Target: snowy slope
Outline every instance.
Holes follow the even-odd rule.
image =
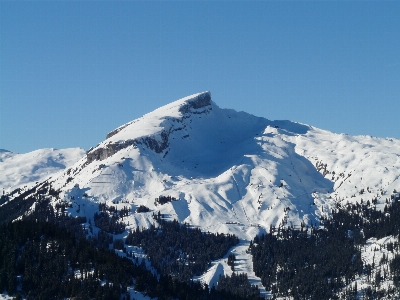
[[[153,223],[152,214],[160,212],[168,218],[186,222],[199,227],[204,231],[230,233],[236,234],[241,240],[240,244],[230,252],[242,255],[241,263],[236,268],[247,272],[253,283],[260,284],[251,269],[251,257],[245,253],[245,245],[257,234],[270,231],[271,226],[288,225],[298,226],[302,223],[317,224],[321,215],[329,214],[332,208],[348,202],[378,200],[378,210],[394,189],[400,190],[399,140],[337,134],[295,122],[285,121],[272,121],[242,112],[219,108],[212,100],[209,92],[192,95],[171,103],[122,126],[109,133],[104,141],[92,149],[75,164],[51,179],[53,188],[61,190],[61,199],[73,202],[69,212],[72,216],[85,215],[91,220],[100,203],[116,205],[118,210],[127,205],[131,208],[131,214],[123,219],[129,228],[146,227]],[[218,274],[229,274],[230,270],[222,260],[214,263],[208,272],[198,280],[214,283]],[[163,205],[157,204],[154,199],[160,196],[173,196],[176,200]],[[151,209],[150,213],[134,213],[141,204]],[[13,154],[3,153],[4,162],[13,158]]]
[[[151,209],[211,231],[229,232],[237,234],[240,238],[248,240],[259,232],[280,224],[297,225],[301,223],[317,223],[320,215],[340,201],[366,201],[376,197],[385,199],[396,187],[400,187],[398,156],[400,145],[399,140],[364,137],[350,137],[346,135],[333,133],[290,121],[271,121],[241,112],[219,108],[213,101],[203,101],[211,95],[207,92],[190,96],[172,103],[118,128],[73,167],[71,173],[60,176],[56,183],[63,188],[65,197],[74,196],[77,200],[85,191],[91,202],[108,202],[129,201],[133,209],[139,205],[146,205]],[[156,206],[153,200],[161,195],[176,197],[178,201]],[[142,214],[131,214],[131,224],[147,224],[150,218]],[[194,106],[199,97],[202,103]],[[74,188],[77,183],[80,188]]]
[[[72,165],[85,155],[84,149],[76,148],[58,150],[54,149],[40,149],[24,154],[19,154],[0,149],[0,189],[9,192],[16,188],[19,188],[33,184],[37,181],[43,181],[56,173]]]

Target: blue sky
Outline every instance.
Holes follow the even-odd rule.
[[[48,147],[58,148],[79,147],[87,149],[103,140],[108,132],[121,125],[172,101],[194,93],[210,90],[214,101],[221,107],[244,111],[273,120],[288,119],[340,133],[400,138],[399,120],[400,108],[400,1],[305,1],[258,1],[158,2],[124,1],[120,2],[96,1],[0,1],[0,148],[21,153]]]

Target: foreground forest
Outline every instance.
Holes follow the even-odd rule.
[[[31,214],[16,222],[4,220],[0,226],[0,291],[5,291],[19,299],[61,299],[73,297],[79,299],[131,299],[127,288],[132,287],[148,296],[160,299],[259,299],[257,290],[251,297],[233,290],[211,288],[198,282],[193,282],[188,275],[202,271],[211,260],[224,255],[229,247],[237,243],[237,237],[202,233],[198,230],[175,222],[167,222],[157,218],[161,229],[151,228],[147,230],[131,232],[127,243],[136,244],[135,240],[140,238],[142,243],[146,243],[145,250],[154,256],[154,264],[160,270],[158,275],[147,268],[144,260],[135,258],[133,254],[117,255],[114,249],[124,249],[124,241],[114,240],[110,234],[100,229],[96,237],[85,238],[87,231],[82,225],[86,223],[86,218],[71,218],[56,213],[64,208],[59,206],[55,212],[46,200],[36,200],[36,210]],[[173,259],[161,264],[162,258],[168,248],[160,246],[156,243],[170,243],[175,242],[179,245],[191,246],[188,238],[197,236],[200,243],[205,242],[206,246],[198,249],[207,249],[204,256],[197,248],[186,249],[192,263],[183,268],[182,278],[175,272],[165,270],[177,267]],[[7,215],[7,209],[12,212],[26,207],[25,203],[35,201],[34,197],[23,200],[19,198],[0,207],[0,214]],[[151,243],[154,234],[159,234],[161,230],[171,233],[163,235],[164,239],[156,239]],[[154,245],[160,252],[160,257],[156,260]],[[247,280],[241,280],[243,286],[251,288]],[[224,280],[229,283],[230,276]],[[186,264],[178,264],[182,267]]]
[[[213,261],[225,256],[231,248],[238,244],[239,239],[231,234],[206,233],[185,223],[165,220],[161,213],[153,214],[154,223],[148,228],[131,229],[123,240],[112,235],[126,230],[123,220],[127,213],[125,206],[119,210],[113,206],[99,205],[99,212],[93,215],[94,225],[84,217],[72,218],[66,215],[67,203],[51,206],[48,197],[57,197],[57,192],[48,185],[33,194],[25,193],[0,206],[0,215],[4,217],[0,226],[0,291],[5,291],[19,299],[60,299],[73,297],[81,299],[130,299],[129,286],[143,294],[160,299],[260,299],[260,290],[249,283],[247,274],[234,272],[232,276],[220,276],[218,284],[210,287],[191,278],[204,273]],[[339,205],[330,212],[330,217],[321,217],[319,225],[309,227],[303,224],[298,228],[287,226],[271,227],[269,233],[257,236],[251,241],[248,251],[253,256],[253,269],[272,298],[287,297],[295,299],[379,299],[399,295],[400,287],[400,202],[398,193],[393,193],[382,210],[377,210],[375,200],[352,204]],[[386,242],[374,250],[372,262],[365,257],[366,246],[371,240],[386,238]],[[151,271],[145,261],[126,250],[130,246],[140,247],[153,267]],[[227,262],[235,272],[235,254],[229,254]],[[28,208],[33,202],[36,208],[26,215]],[[17,221],[9,221],[19,214],[24,216]],[[96,234],[88,234],[93,231],[93,226],[97,227]],[[377,250],[385,254],[376,258]]]
[[[339,204],[337,209],[333,210],[331,218],[321,218],[321,226],[309,228],[303,224],[298,230],[292,227],[271,228],[270,233],[255,237],[251,243],[250,250],[253,257],[253,265],[255,273],[260,277],[264,286],[276,296],[289,297],[296,299],[354,299],[358,298],[369,299],[380,299],[384,297],[398,297],[400,289],[400,206],[397,192],[388,199],[383,211],[377,210],[373,200],[365,203],[347,204],[342,208]],[[362,253],[367,242],[371,238],[379,239],[388,238],[388,242],[372,250],[375,252],[385,250],[388,254],[383,254],[382,259],[375,259],[374,253],[372,264],[362,260]],[[356,278],[364,277],[368,285],[362,289],[358,288]]]

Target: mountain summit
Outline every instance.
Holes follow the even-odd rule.
[[[209,112],[212,109],[211,96],[210,92],[204,92],[187,97],[160,108],[146,115],[139,119],[130,122],[121,126],[107,134],[106,140],[95,148],[88,151],[88,162],[95,160],[102,160],[129,146],[143,144],[157,153],[163,152],[169,146],[169,135],[175,131],[185,129],[181,126],[185,118],[190,118],[191,114],[201,114]]]

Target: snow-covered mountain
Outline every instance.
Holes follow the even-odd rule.
[[[71,166],[84,156],[85,152],[82,148],[59,149],[61,150],[52,149],[40,149],[24,154],[20,154],[1,149],[0,150],[0,188],[6,192],[10,192],[14,189],[26,186],[30,186],[36,182],[39,182],[47,179],[59,171]]]
[[[59,201],[71,203],[68,212],[71,216],[85,216],[91,221],[100,203],[116,206],[117,210],[129,206],[129,215],[123,218],[128,230],[137,227],[148,227],[154,222],[153,213],[161,213],[168,219],[174,219],[191,224],[206,232],[233,233],[242,241],[232,250],[240,259],[235,269],[247,272],[251,282],[260,285],[260,281],[252,272],[251,257],[246,251],[249,242],[258,234],[270,231],[271,226],[287,225],[318,224],[321,216],[329,216],[331,209],[344,204],[376,200],[377,209],[383,209],[385,201],[396,189],[400,189],[400,140],[338,134],[307,125],[289,121],[272,121],[243,112],[220,108],[212,101],[210,92],[204,92],[180,99],[119,127],[107,134],[106,139],[83,155],[82,150],[39,150],[25,155],[19,155],[8,152],[0,152],[0,186],[8,188],[22,186],[28,182],[48,179],[53,189],[60,191],[59,198],[51,200],[54,207]],[[215,262],[205,274],[198,278],[209,284],[217,282],[219,274],[232,274],[225,258]],[[137,213],[136,208],[144,205],[151,210],[145,213]],[[67,167],[49,179],[50,172]],[[27,164],[34,156],[40,157],[32,165]],[[77,163],[70,165],[77,157],[82,157]]]
[[[80,199],[85,193],[85,201],[117,203],[129,202],[133,208],[143,205],[183,222],[187,222],[208,231],[234,233],[244,239],[251,239],[258,231],[269,230],[270,225],[298,225],[302,222],[316,224],[321,214],[329,212],[329,208],[338,202],[359,201],[374,197],[384,199],[396,188],[400,187],[399,166],[400,140],[376,138],[366,136],[353,137],[343,134],[336,134],[306,125],[288,121],[271,121],[242,112],[220,108],[212,101],[209,91],[187,97],[169,104],[124,125],[109,133],[106,140],[90,150],[80,161],[54,179],[53,187],[62,189],[62,197]],[[130,219],[132,226],[150,223],[150,215],[131,214]],[[159,196],[171,196],[177,200],[163,205],[154,203]]]

